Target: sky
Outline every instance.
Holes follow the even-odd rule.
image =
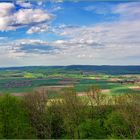
[[[39,1],[18,0],[14,2],[9,2],[1,0],[0,3],[0,67],[20,66],[61,65],[77,65],[75,64],[84,65],[140,65],[140,2],[138,1],[133,2],[123,1],[118,2],[108,1],[99,1],[77,0],[66,1],[62,0],[37,0]]]

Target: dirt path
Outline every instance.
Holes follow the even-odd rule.
[[[131,86],[128,88],[138,91],[140,91],[140,86]]]
[[[77,96],[81,97],[82,96],[87,96],[87,93],[85,92],[77,92]],[[102,90],[102,93],[109,93],[111,91],[109,89],[106,89]]]
[[[18,97],[22,97],[27,93],[12,93],[11,95]]]
[[[41,90],[45,91],[50,90],[55,91],[59,91],[64,88],[74,87],[72,86],[74,85],[58,85],[56,86],[44,86],[38,87],[33,90],[37,91],[41,91]]]
[[[59,91],[64,88],[73,87],[73,85],[59,85],[55,86],[44,86],[35,88],[34,91],[38,91],[37,92],[50,90],[55,91]],[[22,93],[12,93],[11,95],[18,97],[22,97],[27,93],[22,92],[24,93],[20,92]],[[87,93],[85,92],[77,92],[77,96],[82,97],[83,96],[87,96]],[[102,93],[108,93],[111,91],[109,89],[106,89],[102,90]]]

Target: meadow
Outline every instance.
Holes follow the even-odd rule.
[[[34,91],[38,89],[47,89],[51,86],[55,87],[56,86],[61,86],[65,87],[72,86],[76,91],[79,94],[87,92],[88,88],[92,85],[96,85],[100,87],[105,94],[115,95],[129,93],[140,93],[140,74],[137,72],[136,74],[132,74],[134,70],[128,71],[127,75],[123,69],[120,73],[120,69],[113,74],[108,73],[112,70],[105,69],[101,70],[104,72],[101,72],[99,68],[95,70],[85,69],[88,67],[86,66],[83,68],[75,66],[76,67],[66,67],[66,68],[57,66],[59,67],[29,67],[2,69],[0,71],[0,93],[3,94],[7,93],[21,96],[25,93]],[[52,90],[49,94],[51,98],[59,96],[57,92]],[[60,90],[62,89],[61,87]]]

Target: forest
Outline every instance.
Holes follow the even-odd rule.
[[[18,139],[88,139],[140,139],[140,98],[139,94],[122,94],[118,96],[113,96],[111,97],[101,93],[100,87],[94,85],[90,87],[86,93],[86,98],[82,98],[78,96],[74,88],[64,88],[61,92],[61,96],[56,99],[49,99],[47,91],[41,90],[39,92],[35,91],[34,92],[25,94],[23,97],[16,97],[9,94],[4,94],[0,96],[0,138],[5,139],[11,139],[9,138]]]

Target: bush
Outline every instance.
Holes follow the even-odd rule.
[[[68,88],[64,89],[61,94],[61,99],[48,100],[48,95],[45,91],[35,92],[26,95],[22,98],[15,97],[8,94],[0,97],[0,138],[7,139],[27,139],[25,138],[50,139],[66,138],[75,139],[103,139],[108,138],[123,139],[136,139],[140,138],[140,95],[129,95],[117,96],[112,99],[112,105],[110,102],[106,102],[106,104],[102,104],[102,101],[105,101],[106,97],[101,95],[99,87],[92,87],[87,95],[89,97],[90,103],[86,100],[84,100],[77,96],[76,91],[72,88]]]
[[[108,115],[108,117],[105,121],[105,128],[107,129],[109,137],[114,138],[129,138],[129,132],[128,134],[129,130],[128,132],[129,128],[129,125],[125,120],[122,115],[118,112],[112,112],[112,113]]]
[[[3,138],[7,138],[7,139],[11,138],[15,139],[22,138],[34,138],[34,135],[33,137],[31,126],[30,126],[26,111],[23,107],[22,104],[22,100],[15,97],[11,96],[7,94],[1,97],[0,98],[0,137]]]
[[[93,120],[89,119],[80,124],[79,129],[80,127],[81,137],[83,139],[88,139],[86,138],[92,139],[90,138],[95,139],[102,139],[106,138],[106,132],[104,128],[100,126],[102,125],[101,124],[100,120]]]

